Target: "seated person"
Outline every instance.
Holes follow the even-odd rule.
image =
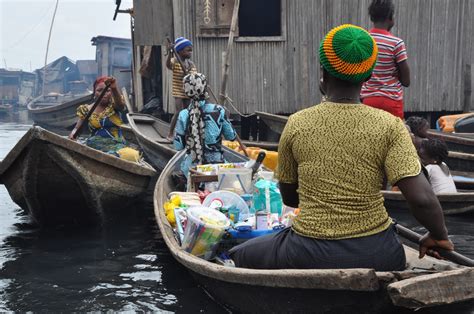
[[[427,132],[430,128],[429,123],[425,118],[417,116],[413,116],[408,118],[405,122],[410,128],[411,132],[416,136],[420,137],[421,138],[425,138],[429,137]]]
[[[105,81],[111,81],[110,89],[105,94],[101,101],[95,109],[89,119],[88,124],[91,134],[86,141],[86,145],[90,147],[126,160],[136,162],[140,161],[140,155],[138,151],[127,146],[126,142],[122,135],[121,127],[125,118],[125,106],[123,98],[118,89],[115,78],[102,76],[96,79],[93,86],[94,100],[98,98],[106,86]],[[77,112],[79,119],[74,129],[68,137],[74,140],[73,135],[82,125],[89,111],[93,105],[91,104],[83,104],[78,107]]]
[[[445,142],[438,139],[424,139],[422,142],[419,154],[422,161],[428,173],[430,183],[435,194],[444,193],[456,193],[457,191],[453,178],[448,167],[444,161],[445,161],[448,156],[448,150]]]
[[[207,81],[205,75],[198,73],[192,73],[185,76],[183,80],[185,93],[191,100],[189,107],[180,111],[177,122],[175,132],[174,145],[177,150],[181,150],[186,149],[187,154],[181,165],[182,172],[187,177],[190,169],[196,165],[214,163],[225,163],[222,147],[222,137],[231,141],[238,140],[243,150],[245,149],[232,125],[226,116],[225,110],[222,106],[210,103],[207,100],[208,96],[207,91]]]
[[[377,45],[368,32],[357,26],[347,24],[335,28],[326,35],[318,49],[322,75],[321,88],[326,97],[321,104],[302,110],[290,116],[280,139],[277,172],[283,203],[288,206],[302,209],[291,226],[275,234],[252,239],[231,249],[229,253],[237,267],[264,269],[305,269],[372,268],[379,271],[405,270],[406,259],[403,247],[394,230],[391,219],[384,206],[384,200],[380,191],[385,175],[391,185],[397,185],[409,203],[414,217],[430,231],[419,241],[421,258],[427,253],[435,255],[431,248],[441,247],[452,251],[453,245],[449,240],[441,207],[428,182],[422,173],[419,158],[402,120],[385,111],[362,105],[359,97],[362,84],[370,77],[377,58]]]

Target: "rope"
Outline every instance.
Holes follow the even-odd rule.
[[[239,111],[233,104],[233,100],[226,95],[219,94],[221,95],[218,95],[224,97],[225,100],[223,104],[221,104],[227,111],[228,109],[225,104],[227,101],[234,111],[242,117],[247,118],[255,115],[255,113],[249,114],[244,114]],[[215,95],[212,89],[208,83],[208,89],[211,95],[218,104],[218,102],[217,98]]]

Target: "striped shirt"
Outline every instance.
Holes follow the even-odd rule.
[[[183,82],[184,74],[180,64],[175,58],[171,58],[171,62],[173,70],[172,87],[172,96],[176,98],[181,98],[188,99],[184,91]],[[189,73],[196,73],[197,71],[196,67],[195,67],[194,63],[188,60],[183,61],[185,67],[189,69]]]
[[[375,97],[380,96],[389,98],[397,101],[403,99],[403,91],[402,86],[398,78],[398,73],[397,64],[398,64],[408,59],[405,44],[403,40],[394,36],[388,31],[380,29],[372,29],[370,33],[376,41],[379,50],[376,65],[369,81],[365,82],[362,88],[361,94],[361,98]]]

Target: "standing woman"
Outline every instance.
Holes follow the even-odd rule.
[[[185,76],[183,80],[184,84],[184,92],[191,100],[189,107],[180,111],[177,121],[175,132],[174,145],[177,150],[181,150],[186,149],[187,154],[181,165],[181,169],[185,176],[188,176],[189,169],[193,166],[201,164],[212,164],[225,162],[222,147],[222,137],[231,141],[237,140],[242,150],[245,151],[245,147],[241,142],[230,122],[226,117],[225,110],[222,106],[208,102],[207,85],[207,81],[205,75],[200,73],[192,73]]]
[[[125,109],[125,104],[122,96],[118,89],[115,77],[109,77],[103,76],[96,79],[93,86],[94,99],[97,99],[106,86],[106,81],[110,82],[110,88],[105,94],[101,101],[89,118],[88,125],[91,134],[86,141],[86,145],[92,148],[108,153],[126,160],[138,162],[140,158],[139,152],[126,146],[126,142],[122,135],[121,125],[124,123]],[[78,107],[77,112],[79,119],[73,131],[70,133],[69,138],[74,140],[73,135],[77,130],[81,128],[88,113],[93,105],[91,104],[84,104]]]
[[[407,60],[408,58],[404,41],[393,35],[390,31],[394,25],[394,13],[395,9],[392,0],[373,0],[369,7],[369,13],[371,20],[374,24],[374,28],[370,30],[370,34],[374,38],[379,50],[376,64],[370,79],[363,85],[360,96],[364,104],[376,108],[386,111],[402,119],[404,118],[403,95],[403,87],[408,87],[410,84],[410,72]]]

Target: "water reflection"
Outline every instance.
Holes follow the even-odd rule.
[[[173,311],[204,309],[208,311],[218,312],[222,311],[193,281],[185,269],[177,265],[161,239],[149,206],[144,213],[144,207],[130,209],[133,214],[123,220],[110,222],[101,228],[77,230],[27,230],[23,224],[16,233],[6,238],[1,250],[2,254],[12,248],[15,252],[0,270],[0,276],[3,287],[0,302],[4,310],[23,311],[45,310],[52,311],[62,311],[66,309],[77,311],[137,310],[144,311],[154,311],[158,310]]]
[[[176,263],[161,239],[153,215],[152,206],[149,197],[129,210],[128,216],[106,222],[102,228],[67,230],[41,230],[32,225],[27,215],[13,203],[4,186],[0,184],[0,311],[66,311],[166,311],[179,312],[202,311],[214,313],[223,312],[222,308],[213,301],[199,288],[185,269]],[[4,158],[26,131],[31,127],[31,123],[24,114],[2,117],[0,121],[0,161]]]
[[[449,232],[449,237],[455,246],[455,250],[468,257],[474,259],[474,214],[470,213],[465,215],[445,216],[445,222]],[[427,230],[419,224],[411,214],[407,211],[389,211],[391,217],[396,219],[401,224],[423,235]]]

